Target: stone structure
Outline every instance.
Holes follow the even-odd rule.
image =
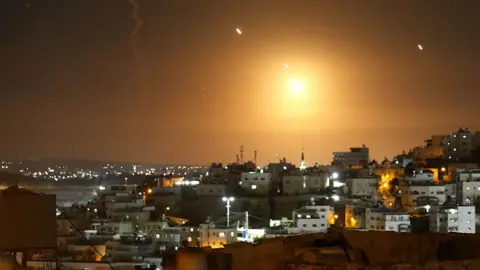
[[[369,232],[343,231],[327,234],[314,234],[268,239],[256,245],[241,243],[236,243],[219,250],[203,249],[184,249],[175,254],[169,254],[169,259],[165,261],[164,269],[172,269],[183,270],[188,264],[188,269],[209,270],[271,270],[283,269],[294,270],[379,270],[426,269],[430,270],[451,269],[480,269],[480,236],[452,234],[421,234],[382,232]]]

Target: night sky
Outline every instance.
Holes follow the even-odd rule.
[[[131,4],[126,0],[2,0],[0,4],[1,113],[0,156],[89,158],[97,160],[205,164],[215,161],[234,161],[241,144],[245,145],[245,158],[251,158],[256,149],[260,163],[274,160],[277,153],[298,164],[302,145],[305,149],[307,162],[329,163],[333,152],[367,144],[374,158],[389,157],[422,143],[429,135],[449,133],[461,126],[468,126],[471,130],[480,129],[480,1],[356,0],[292,0],[194,1],[138,0],[139,14],[145,22],[136,36],[139,54],[136,58],[129,43],[130,34],[135,28]],[[291,78],[303,80],[305,91],[295,96],[286,86]],[[243,35],[236,34],[237,27],[242,29]]]

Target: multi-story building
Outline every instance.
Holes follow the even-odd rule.
[[[211,222],[207,224],[201,224],[199,228],[199,239],[200,247],[224,248],[224,244],[225,245],[233,243],[237,241],[237,228],[221,228],[217,227]]]
[[[345,228],[350,229],[362,229],[366,228],[366,209],[370,208],[374,208],[376,204],[371,200],[367,201],[363,200],[359,200],[353,199],[355,200],[351,200],[345,204],[345,218],[344,225],[345,223]]]
[[[467,159],[469,159],[471,156],[473,148],[472,144],[473,140],[473,134],[466,128],[460,128],[458,131],[454,132],[450,135],[445,137],[444,144],[444,158],[450,160],[457,161]]]
[[[444,154],[444,145],[445,139],[448,135],[432,135],[430,139],[425,140],[425,145],[422,147],[418,147],[414,148],[412,152],[413,156],[417,162],[422,161],[420,162],[425,162],[425,160],[430,159],[435,159],[442,158]]]
[[[475,225],[475,206],[454,206],[452,207],[439,207],[431,208],[430,215],[430,230],[434,232],[443,233],[465,233],[474,234],[476,230]]]
[[[354,147],[350,148],[350,151],[346,152],[334,152],[333,155],[333,160],[332,164],[334,165],[343,166],[355,166],[366,165],[369,161],[369,148],[364,145],[361,147]]]
[[[365,225],[365,229],[369,230],[380,231],[406,232],[409,232],[411,228],[410,221],[410,217],[408,212],[399,211],[394,209],[384,208],[367,208],[366,211]]]
[[[301,174],[295,175],[284,175],[282,179],[283,187],[283,191],[284,195],[305,194],[314,192],[318,191],[327,187],[328,181],[328,174],[325,173],[320,175],[305,175]]]
[[[290,233],[294,234],[307,233],[326,233],[328,229],[335,219],[335,215],[333,207],[326,205],[316,205],[313,201],[309,204],[299,209],[293,211],[293,225],[290,229]]]
[[[410,183],[426,182],[433,183],[435,179],[434,175],[435,175],[433,171],[429,170],[416,170],[410,175],[405,175],[405,182]]]
[[[376,199],[378,196],[378,186],[380,181],[380,177],[370,177],[366,178],[351,178],[346,180],[346,185],[348,189],[348,193],[349,197],[354,198],[361,198]]]
[[[401,202],[404,207],[410,210],[420,207],[428,205],[442,205],[446,200],[445,185],[432,183],[410,183],[412,184],[400,185],[400,192]]]
[[[459,181],[456,183],[457,187],[457,191],[456,195],[457,201],[461,204],[472,204],[479,201],[480,199],[480,181]]]
[[[261,172],[248,172],[246,173],[241,173],[241,187],[250,192],[255,194],[262,195],[268,194],[272,178],[272,174],[271,173]]]
[[[225,196],[226,192],[226,185],[220,184],[200,184],[196,186],[197,190],[197,195],[200,196],[213,196],[220,197]]]

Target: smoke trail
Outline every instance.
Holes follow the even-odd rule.
[[[130,37],[130,45],[133,53],[137,61],[139,58],[139,51],[137,47],[137,45],[136,36],[138,32],[143,24],[143,20],[139,15],[139,10],[137,0],[129,0],[129,1],[133,8],[131,16],[135,22],[135,27],[133,31],[131,32]]]

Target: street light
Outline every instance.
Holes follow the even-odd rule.
[[[230,222],[230,202],[233,202],[234,200],[234,198],[232,197],[223,197],[222,199],[225,203],[226,201],[227,215],[227,228],[229,228]]]

